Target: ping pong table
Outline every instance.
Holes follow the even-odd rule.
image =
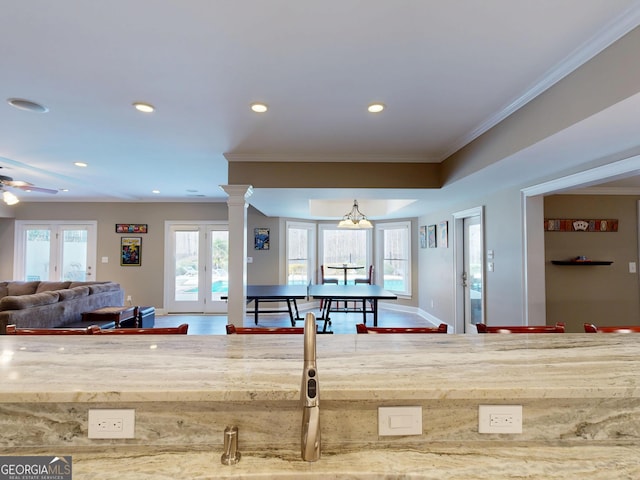
[[[315,299],[324,299],[320,320],[325,320],[324,331],[326,330],[327,324],[331,324],[330,317],[330,312],[342,312],[346,313],[353,312],[362,313],[363,317],[363,323],[366,324],[366,316],[368,312],[373,314],[374,326],[377,326],[378,306],[378,300],[397,300],[396,295],[383,289],[381,286],[365,284],[349,285],[323,284],[319,285],[310,285],[308,292],[309,296]],[[361,302],[362,308],[337,308],[334,303],[343,302],[348,303],[349,301],[356,302]],[[371,304],[371,309],[367,309],[367,304]]]
[[[254,323],[258,325],[259,314],[264,313],[288,313],[290,318],[291,324],[294,328],[296,320],[303,320],[298,311],[297,300],[303,299],[307,299],[307,287],[304,285],[247,285],[247,294],[246,296],[247,304],[253,303],[253,309],[248,311],[254,314]],[[263,303],[273,303],[276,302],[286,302],[287,306],[287,310],[269,309],[261,309],[260,305]],[[227,300],[229,296],[222,296],[222,300]]]

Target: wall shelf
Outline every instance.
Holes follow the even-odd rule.
[[[607,265],[611,265],[614,261],[591,261],[587,260],[583,261],[567,260],[552,260],[551,263],[555,265],[572,266],[586,266]]]

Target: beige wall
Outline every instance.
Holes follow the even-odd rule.
[[[95,220],[98,224],[96,280],[112,280],[120,282],[126,291],[126,295],[132,295],[133,303],[163,307],[164,249],[164,237],[165,221],[210,221],[227,219],[227,203],[59,203],[22,202],[14,207],[15,218],[19,220]],[[115,223],[148,223],[148,233],[142,235],[142,255],[140,267],[120,267],[119,252],[121,234],[115,233]],[[13,278],[13,221],[0,220],[0,246],[2,253],[0,260],[0,272],[3,278]],[[108,257],[109,263],[101,263],[101,257]]]
[[[98,222],[98,234],[96,280],[116,280],[125,288],[125,295],[131,295],[133,304],[163,307],[165,230],[165,221],[226,221],[228,214],[227,202],[215,203],[51,203],[21,202],[11,211],[17,220],[93,220]],[[247,266],[248,284],[277,284],[286,282],[285,247],[286,219],[267,217],[249,206],[247,220],[248,235],[247,246],[247,256],[253,259]],[[148,223],[148,233],[139,235],[142,239],[142,259],[140,267],[120,267],[119,252],[121,234],[115,233],[115,223]],[[0,219],[0,279],[13,279],[14,219]],[[270,228],[270,250],[254,250],[253,228]],[[414,295],[412,299],[399,299],[398,304],[417,306],[418,279],[415,273],[412,284]],[[418,272],[417,245],[413,242],[414,258],[413,271]],[[101,257],[108,257],[109,263],[101,263]],[[412,230],[417,231],[416,223],[412,221]]]
[[[640,302],[638,273],[629,273],[629,262],[638,262],[638,245],[637,196],[610,196],[556,195],[545,198],[545,218],[605,219],[614,218],[619,220],[619,232],[599,233],[577,232],[545,232],[546,288],[547,323],[566,322],[568,331],[582,332],[584,322],[600,325],[624,325],[640,323]],[[558,266],[550,264],[551,260],[566,260],[582,254],[592,260],[606,260],[615,262],[610,266]]]

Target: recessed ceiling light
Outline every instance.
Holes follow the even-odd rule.
[[[45,113],[49,111],[48,107],[42,105],[32,101],[24,99],[18,98],[10,98],[6,100],[10,105],[18,109],[28,111],[39,113]]]
[[[383,111],[385,107],[385,105],[381,103],[373,103],[368,106],[368,111],[371,113],[378,113]]]
[[[267,111],[268,109],[267,105],[262,103],[254,103],[252,104],[251,105],[251,110],[257,113],[263,113]]]
[[[61,188],[60,190],[59,188],[59,191],[64,192],[69,192],[69,189],[65,188]]]
[[[138,111],[145,113],[151,113],[155,111],[155,107],[153,105],[141,102],[134,102],[133,105]]]
[[[159,194],[160,192],[160,190],[156,189],[152,190],[152,193],[155,194]]]
[[[83,168],[88,166],[88,164],[84,162],[74,162],[74,165],[78,167],[83,167]]]

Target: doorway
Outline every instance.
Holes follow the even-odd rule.
[[[455,319],[455,333],[477,333],[475,324],[484,323],[485,311],[485,302],[484,233],[483,206],[459,212],[454,214],[454,240],[455,296],[456,300]]]
[[[167,237],[165,256],[165,305],[169,313],[227,313],[227,303],[221,297],[228,294],[228,248],[229,244],[228,225],[219,223],[168,224],[166,229]]]

